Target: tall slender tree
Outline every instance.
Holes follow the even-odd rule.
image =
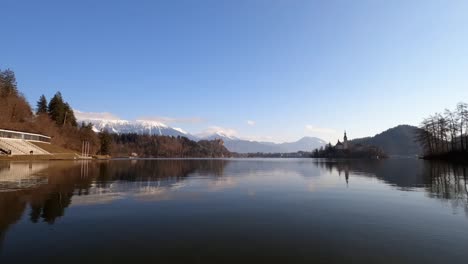
[[[36,113],[37,115],[42,114],[47,114],[47,110],[48,108],[47,104],[47,100],[45,96],[43,95],[41,95],[37,103],[37,108]]]
[[[51,119],[57,123],[55,124],[61,125],[63,122],[65,115],[65,108],[62,96],[60,92],[57,92],[51,99],[49,102],[48,107],[48,113]]]
[[[451,147],[451,151],[455,151],[456,149],[456,142],[458,130],[458,117],[455,112],[450,111],[449,109],[445,109],[445,119],[447,120],[448,124],[448,128],[450,136]]]
[[[99,133],[100,147],[100,151],[99,151],[101,155],[109,155],[111,150],[110,147],[111,147],[112,139],[111,135],[110,134],[107,130],[104,130]]]
[[[69,124],[73,126],[73,127],[77,127],[77,122],[76,118],[74,114],[74,112],[70,105],[67,103],[65,103],[64,106],[65,114],[64,118],[63,125]]]
[[[460,143],[461,151],[465,151],[466,149],[465,143],[466,139],[466,129],[468,121],[468,104],[461,102],[457,104],[457,115],[460,121],[459,122]]]

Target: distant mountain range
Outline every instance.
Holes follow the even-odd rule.
[[[253,141],[246,140],[230,137],[226,137],[222,135],[218,134],[209,137],[209,139],[213,139],[218,138],[223,140],[225,146],[228,150],[232,152],[243,153],[288,153],[302,151],[311,151],[315,149],[325,145],[326,143],[325,141],[315,137],[304,137],[299,140],[294,142],[282,143],[265,142]]]
[[[175,136],[183,136],[196,141],[204,139],[210,140],[217,139],[222,139],[226,148],[231,152],[244,153],[288,153],[302,151],[311,151],[322,146],[327,145],[325,141],[315,137],[304,137],[295,142],[280,143],[252,141],[241,139],[219,132],[206,136],[201,137],[193,135],[179,128],[174,128],[160,122],[141,120],[132,121],[122,120],[81,120],[79,122],[92,123],[95,131],[107,130],[114,133],[130,133]],[[350,144],[355,144],[372,145],[380,147],[385,153],[391,156],[413,156],[422,154],[422,149],[419,144],[415,141],[419,128],[407,125],[401,125],[385,131],[372,137],[361,138],[350,140]]]
[[[193,135],[179,128],[174,128],[160,122],[141,120],[132,121],[122,120],[116,120],[92,119],[88,120],[79,120],[80,122],[91,123],[93,124],[93,130],[97,132],[99,131],[106,130],[113,133],[131,133],[157,135],[174,136],[183,136],[196,141],[204,139],[208,140],[219,139],[223,140],[227,149],[232,152],[243,153],[255,153],[259,152],[268,153],[282,153],[304,151],[311,151],[316,148],[323,146],[327,143],[319,138],[311,137],[305,137],[295,142],[285,143],[262,142],[245,140],[230,136],[227,135],[221,132],[217,132],[213,134],[201,137]]]
[[[392,156],[414,156],[422,154],[422,149],[420,145],[416,140],[417,134],[420,129],[418,127],[407,125],[400,125],[395,127],[394,127],[372,137],[368,137],[356,139],[351,140],[350,143],[355,144],[372,145],[380,147],[387,155]]]

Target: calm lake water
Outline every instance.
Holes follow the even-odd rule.
[[[468,169],[464,167],[406,159],[379,161],[355,161],[341,162],[307,159],[228,159],[222,160],[122,160],[89,162],[0,163],[0,263],[189,263],[258,263],[262,262],[297,263],[465,263],[468,259]]]

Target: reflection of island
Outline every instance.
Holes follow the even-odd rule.
[[[229,161],[225,160],[137,160],[131,161],[124,160],[118,161],[89,162],[85,161],[79,162],[30,163],[0,163],[0,244],[10,226],[19,220],[29,206],[31,210],[28,218],[35,223],[41,221],[52,224],[65,213],[66,208],[72,204],[72,197],[95,196],[91,199],[99,199],[103,198],[111,192],[124,192],[129,188],[141,194],[148,194],[160,192],[164,186],[175,186],[193,173],[204,173],[215,176],[222,176],[224,168]]]
[[[401,190],[408,191],[414,190],[420,188],[424,188],[430,198],[436,198],[449,203],[454,207],[463,208],[468,216],[468,167],[464,166],[441,162],[425,162],[415,159],[390,159],[386,160],[316,160],[315,165],[331,172],[335,170],[339,175],[344,172],[347,184],[351,181],[350,177],[356,175],[370,177],[375,177],[386,182],[391,185],[395,186]]]

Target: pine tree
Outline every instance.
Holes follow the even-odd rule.
[[[45,96],[43,95],[42,94],[37,103],[37,109],[36,113],[37,115],[42,114],[46,114],[48,109],[47,104],[47,100]]]
[[[62,125],[65,117],[65,104],[64,104],[62,96],[60,92],[57,92],[52,98],[49,103],[48,108],[48,113],[51,119],[56,122],[57,125]]]
[[[99,133],[100,145],[100,154],[103,155],[109,155],[110,153],[110,147],[112,142],[112,138],[108,131],[107,130],[103,130],[103,131]]]
[[[65,103],[65,115],[63,123],[63,125],[65,124],[69,124],[73,126],[73,127],[77,127],[77,122],[76,118],[74,114],[74,112],[68,103]]]
[[[51,119],[55,121],[57,125],[62,126],[68,124],[74,127],[77,127],[77,121],[72,108],[71,107],[68,103],[64,101],[60,92],[57,92],[54,96],[50,101],[48,107],[48,113]]]
[[[17,84],[15,74],[12,70],[8,69],[3,71],[0,70],[0,96],[5,97],[12,95],[18,95]]]

